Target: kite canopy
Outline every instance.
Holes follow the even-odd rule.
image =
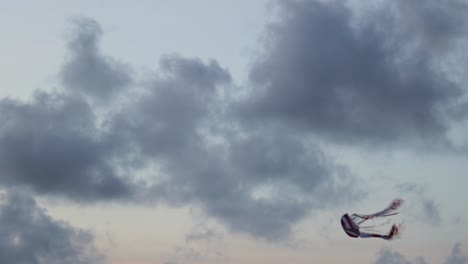
[[[346,234],[347,234],[351,237],[357,238],[360,234],[359,232],[359,228],[352,220],[348,214],[344,214],[341,219],[341,224]]]

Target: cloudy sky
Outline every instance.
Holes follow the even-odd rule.
[[[468,196],[466,192],[468,164],[468,95],[466,73],[468,66],[468,2],[461,0],[391,0],[363,1],[273,0],[129,1],[88,0],[71,3],[49,0],[38,3],[0,1],[0,71],[0,263],[134,264],[311,263],[440,264],[468,264]],[[391,220],[405,225],[400,239],[389,241],[374,239],[351,239],[341,230],[340,217],[344,212],[371,213],[383,209],[396,196],[406,200],[399,216]],[[385,224],[378,229],[385,231],[391,227]]]

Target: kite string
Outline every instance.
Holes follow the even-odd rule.
[[[365,229],[378,227],[390,224],[391,220],[390,219],[380,224],[373,225],[369,226],[361,226],[358,228],[362,228]]]

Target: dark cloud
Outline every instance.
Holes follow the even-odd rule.
[[[398,0],[391,3],[398,19],[394,21],[400,29],[403,37],[429,52],[444,53],[448,52],[452,49],[457,47],[458,41],[464,39],[467,32],[468,20],[466,16],[468,10],[468,6],[465,1],[456,0],[443,3],[436,1],[411,0],[407,1],[403,0]]]
[[[78,97],[50,93],[37,92],[31,102],[23,102],[7,99],[0,100],[0,183],[6,186],[26,186],[41,194],[63,195],[76,200],[89,201],[97,199],[108,199],[128,196],[131,192],[131,186],[116,175],[115,170],[108,159],[110,147],[103,143],[96,129],[95,118],[91,109],[85,102]]]
[[[458,106],[458,101],[463,92],[447,70],[463,66],[460,61],[449,61],[454,65],[449,69],[441,66],[450,62],[443,57],[458,50],[453,47],[463,43],[460,39],[466,40],[463,28],[467,25],[467,6],[460,2],[452,3],[440,1],[388,1],[359,14],[352,8],[339,1],[276,1],[280,18],[269,26],[264,39],[264,50],[256,59],[250,72],[253,92],[238,103],[238,114],[253,126],[275,125],[288,127],[295,131],[318,134],[328,139],[349,143],[355,142],[384,143],[407,141],[434,144],[443,141],[450,122],[449,112]]]
[[[64,88],[75,92],[79,92],[99,101],[104,102],[109,100],[115,96],[120,91],[131,84],[132,80],[129,67],[121,63],[110,57],[102,55],[99,48],[99,42],[102,32],[101,28],[97,22],[93,20],[84,18],[74,19],[74,27],[73,36],[68,44],[70,54],[68,59],[61,70],[61,78]]]
[[[151,82],[144,95],[135,100],[130,106],[114,116],[110,122],[112,135],[122,141],[131,142],[140,149],[142,153],[153,156],[166,156],[175,157],[189,145],[194,144],[203,144],[199,141],[203,122],[207,120],[211,111],[216,103],[216,93],[215,86],[230,82],[230,76],[228,72],[220,67],[217,62],[211,61],[207,66],[200,59],[185,59],[174,55],[162,58],[160,62],[163,77],[157,78]]]
[[[292,237],[292,226],[306,216],[324,208],[354,201],[363,195],[358,179],[341,166],[329,160],[317,145],[292,133],[286,128],[271,129],[254,127],[231,114],[228,95],[233,87],[229,72],[213,60],[205,62],[197,58],[184,58],[177,55],[169,55],[161,58],[159,72],[149,80],[141,80],[142,87],[128,98],[125,105],[107,109],[103,115],[95,116],[96,104],[89,104],[77,93],[67,90],[62,94],[39,92],[30,103],[7,99],[0,100],[0,184],[7,186],[26,186],[38,194],[63,196],[79,201],[93,201],[115,199],[144,202],[165,202],[171,205],[194,205],[232,230],[270,241],[279,241]],[[99,55],[96,43],[101,31],[95,21],[85,20],[78,23],[78,32],[70,44],[75,57],[64,67],[63,74],[76,77],[63,79],[67,87],[101,99],[106,98],[121,89],[120,75],[126,76],[126,72],[114,71],[108,60]],[[94,66],[92,72],[86,71]]]
[[[168,164],[168,172],[171,177],[156,188],[156,193],[173,202],[185,202],[192,201],[198,203],[208,215],[213,216],[225,224],[232,230],[246,233],[272,241],[287,237],[291,234],[291,226],[315,209],[322,208],[359,197],[352,186],[354,178],[349,175],[337,173],[331,164],[325,164],[313,153],[307,153],[301,148],[295,149],[297,142],[289,143],[294,150],[284,150],[275,144],[263,142],[260,138],[256,138],[257,142],[251,139],[249,148],[250,152],[248,157],[241,159],[236,151],[237,146],[230,145],[224,156],[222,151],[215,151],[203,149],[187,149],[176,159],[172,158]],[[281,163],[293,163],[283,169]],[[299,162],[293,159],[303,153]],[[290,161],[282,161],[283,157]],[[298,169],[293,165],[298,164]]]
[[[197,59],[187,59],[176,56],[168,56],[161,60],[162,74],[151,83],[143,96],[126,109],[113,118],[109,130],[115,132],[112,136],[123,142],[129,142],[134,150],[148,162],[157,164],[160,171],[151,188],[151,196],[175,204],[196,203],[208,214],[216,218],[233,230],[250,234],[256,237],[272,240],[288,237],[291,233],[291,226],[315,209],[324,207],[358,197],[354,188],[348,188],[353,176],[334,169],[336,165],[328,161],[318,147],[304,142],[300,139],[288,136],[286,132],[272,131],[245,130],[242,122],[227,116],[220,109],[221,93],[216,89],[229,88],[230,77],[228,72],[219,67],[216,62],[204,63]]]
[[[14,192],[10,192],[2,195],[0,206],[0,263],[7,263],[50,264],[83,264],[102,263],[103,259],[102,257],[93,246],[93,235],[87,231],[75,228],[62,221],[55,220],[49,216],[43,208],[40,208],[32,198],[26,195]]]

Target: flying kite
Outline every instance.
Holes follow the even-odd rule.
[[[374,237],[389,240],[393,239],[400,231],[399,225],[393,224],[390,230],[387,234],[383,234],[376,232],[367,232],[373,228],[377,226],[363,226],[362,224],[366,221],[371,219],[392,216],[398,214],[397,209],[402,205],[403,201],[402,199],[394,199],[388,207],[381,211],[373,214],[364,215],[356,214],[352,214],[350,217],[348,214],[344,214],[341,218],[341,224],[346,234],[351,237],[356,238],[360,237],[363,238],[369,238]]]

